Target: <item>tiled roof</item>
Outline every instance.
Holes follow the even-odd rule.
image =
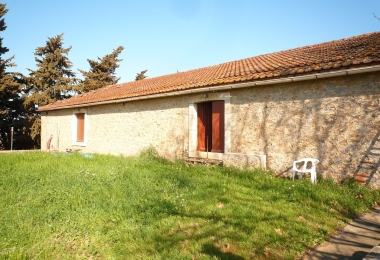
[[[41,107],[39,110],[42,111],[83,104],[88,104],[105,101],[129,98],[148,95],[193,89],[212,86],[245,82],[298,76],[307,74],[375,65],[380,64],[380,32],[376,32],[343,39],[307,46],[297,48],[253,57],[212,66],[142,80],[112,85],[64,100]]]

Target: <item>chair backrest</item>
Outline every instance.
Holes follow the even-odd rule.
[[[309,168],[307,168],[309,161],[311,164],[311,165],[309,169],[311,169],[315,168],[316,164],[320,163],[319,162],[319,160],[314,158],[303,158],[301,159],[300,159],[294,162],[294,164],[293,168],[297,168],[297,163],[303,163],[303,165],[301,167],[302,170],[306,170]]]
[[[319,162],[319,160],[317,159],[313,159],[313,163],[318,164]]]

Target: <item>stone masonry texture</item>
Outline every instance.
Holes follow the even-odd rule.
[[[316,172],[326,177],[331,177],[338,181],[351,177],[358,173],[357,169],[370,144],[378,134],[380,130],[380,73],[375,72],[354,75],[270,85],[230,90],[230,115],[226,123],[231,129],[230,152],[235,154],[266,155],[266,166],[280,176],[290,176],[293,160],[308,157],[320,159]],[[42,147],[45,148],[48,138],[53,135],[50,149],[64,151],[68,148],[90,153],[107,153],[117,155],[134,155],[151,146],[156,148],[160,155],[172,160],[189,156],[189,104],[217,99],[218,92],[208,93],[208,98],[204,98],[202,93],[113,104],[84,107],[79,112],[77,108],[42,112]],[[85,146],[73,146],[73,113],[86,112],[86,133],[87,141]],[[380,188],[379,168],[368,180],[373,187]],[[380,156],[367,159],[378,162]],[[376,145],[380,148],[380,140]]]

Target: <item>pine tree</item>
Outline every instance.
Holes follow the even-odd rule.
[[[63,33],[52,38],[48,38],[45,46],[37,48],[34,54],[37,65],[37,69],[35,70],[28,69],[30,72],[29,77],[24,77],[25,85],[23,90],[25,94],[25,100],[24,105],[28,112],[27,116],[28,122],[29,135],[34,141],[37,147],[39,146],[40,134],[40,116],[36,109],[40,106],[46,105],[56,101],[69,98],[75,94],[76,82],[75,73],[71,70],[72,64],[67,56],[72,47],[63,48]]]
[[[116,68],[120,67],[119,66],[118,62],[122,61],[122,59],[118,59],[118,55],[121,53],[124,48],[123,46],[119,46],[118,48],[114,50],[111,54],[106,55],[100,59],[98,56],[98,61],[87,59],[90,65],[90,71],[84,71],[79,69],[83,76],[84,76],[84,80],[81,81],[81,86],[77,87],[79,92],[88,92],[105,86],[110,85],[116,84],[119,80],[115,75]]]
[[[135,81],[142,80],[148,77],[144,74],[148,71],[146,70],[144,70],[139,73],[137,73],[135,80]]]
[[[37,70],[28,69],[30,72],[29,77],[25,78],[26,82],[26,86],[25,91],[28,95],[26,99],[26,105],[37,106],[46,105],[55,101],[69,98],[76,92],[74,92],[77,80],[75,77],[75,73],[71,70],[72,66],[71,62],[67,57],[71,47],[67,48],[63,48],[63,33],[52,38],[48,38],[46,42],[46,46],[40,47],[37,48],[34,54],[37,65]]]
[[[0,38],[0,142],[0,146],[6,149],[10,149],[10,128],[16,124],[18,120],[19,114],[19,108],[21,104],[21,99],[19,94],[21,85],[18,83],[19,73],[12,72],[8,72],[7,69],[17,65],[12,61],[14,58],[14,56],[4,59],[2,56],[10,50],[8,48],[3,46],[3,38]],[[0,31],[4,31],[7,27],[3,17],[8,11],[6,8],[6,4],[0,3]]]

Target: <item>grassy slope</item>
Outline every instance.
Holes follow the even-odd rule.
[[[245,259],[252,258],[293,259],[310,246],[324,241],[328,235],[357,214],[367,210],[374,202],[380,200],[380,191],[373,191],[350,182],[342,186],[334,185],[332,181],[319,181],[317,185],[311,185],[308,180],[297,180],[294,184],[291,180],[274,178],[270,173],[263,171],[245,171],[228,168],[197,166],[189,167],[181,163],[170,163],[152,156],[149,152],[139,158],[130,158],[96,155],[90,159],[78,154],[71,155],[34,152],[32,153],[0,154],[0,258],[21,259],[69,259],[73,258],[86,259],[190,259]],[[363,199],[355,198],[361,194]]]

